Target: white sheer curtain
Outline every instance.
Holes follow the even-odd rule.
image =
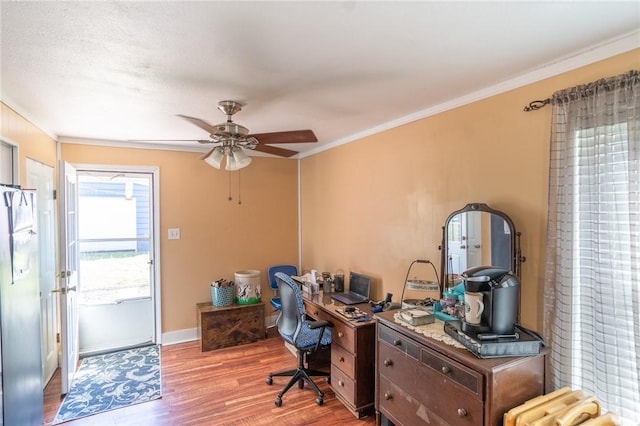
[[[632,71],[623,75],[556,92],[552,99],[553,110],[550,158],[548,234],[546,252],[544,307],[544,337],[551,351],[548,378],[553,389],[567,386],[597,397],[605,410],[615,412],[628,424],[638,425],[640,417],[640,71]]]

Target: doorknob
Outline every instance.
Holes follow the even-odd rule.
[[[77,291],[77,286],[71,286],[73,287],[64,288],[60,288],[51,290],[51,293],[57,293],[66,294],[71,291]]]

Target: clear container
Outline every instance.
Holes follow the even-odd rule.
[[[465,316],[465,308],[464,295],[458,295],[458,299],[455,305],[455,316],[459,318],[464,318]]]

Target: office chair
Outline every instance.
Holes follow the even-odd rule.
[[[288,370],[270,374],[266,380],[267,385],[272,385],[274,376],[291,376],[290,380],[283,390],[278,394],[275,400],[275,405],[279,407],[282,405],[282,397],[297,381],[300,389],[304,388],[304,382],[308,383],[315,391],[318,396],[315,401],[318,405],[322,405],[324,394],[312,380],[310,376],[323,376],[330,384],[330,373],[309,369],[304,367],[306,356],[310,353],[317,351],[320,346],[326,346],[331,344],[331,331],[327,328],[332,326],[328,321],[310,321],[305,319],[302,295],[296,283],[286,274],[279,272],[275,274],[278,284],[282,305],[282,309],[276,321],[277,329],[284,340],[295,346],[297,350],[298,364],[297,369]]]
[[[269,283],[275,294],[278,289],[278,284],[275,277],[276,272],[282,272],[290,276],[293,275],[298,275],[297,267],[293,265],[283,264],[279,265],[273,265],[268,268],[267,272]],[[270,302],[274,310],[281,311],[281,298],[275,295],[272,297]]]

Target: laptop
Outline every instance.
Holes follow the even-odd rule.
[[[370,277],[351,271],[349,279],[349,293],[335,293],[331,294],[331,298],[340,302],[346,305],[365,303],[369,302],[370,290]]]

